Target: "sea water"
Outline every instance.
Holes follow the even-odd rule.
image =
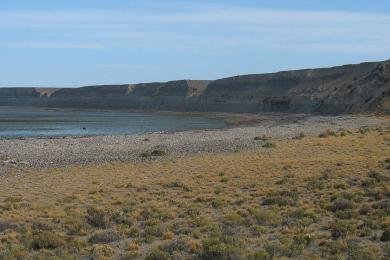
[[[168,115],[125,112],[97,111],[75,110],[48,109],[38,108],[20,108],[0,107],[0,138],[46,137],[75,136],[116,135],[133,134],[137,134],[153,132],[168,132],[192,130],[205,129],[215,129],[225,127],[224,121],[205,117],[177,115]]]

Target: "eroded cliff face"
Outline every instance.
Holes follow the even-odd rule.
[[[0,88],[0,105],[17,106],[30,106],[111,109],[119,108],[130,109],[164,110],[183,111],[201,111],[246,112],[252,113],[263,112],[290,112],[331,114],[375,111],[390,112],[390,61],[386,61],[319,69],[312,69],[263,74],[237,76],[213,81],[187,80],[174,81],[163,83],[144,83],[140,84],[92,86],[77,88],[52,89],[48,88]]]

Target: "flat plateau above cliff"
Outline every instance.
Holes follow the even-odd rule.
[[[353,113],[372,111],[383,113],[390,113],[390,60],[381,62],[372,62],[328,68],[298,70],[264,74],[245,75],[211,81],[197,80],[181,80],[162,83],[150,83],[92,86],[76,88],[0,88],[0,106],[29,106],[75,108],[164,110],[176,111],[241,112],[253,113],[262,112],[313,113],[330,114]]]

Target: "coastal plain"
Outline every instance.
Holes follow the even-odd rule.
[[[110,136],[48,139],[1,140],[2,171],[0,178],[0,259],[271,259],[275,258],[320,259],[385,259],[390,256],[390,131],[389,118],[363,115],[337,116],[287,116],[271,114],[263,117],[256,124],[233,126],[225,129],[171,133],[159,133],[130,136]]]

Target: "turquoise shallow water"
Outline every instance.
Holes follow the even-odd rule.
[[[129,134],[137,134],[153,132],[170,131],[180,131],[202,129],[215,129],[224,127],[225,123],[221,120],[202,117],[179,116],[169,115],[161,115],[121,112],[80,111],[28,108],[8,108],[0,107],[0,138],[40,137],[71,136],[83,136]]]

